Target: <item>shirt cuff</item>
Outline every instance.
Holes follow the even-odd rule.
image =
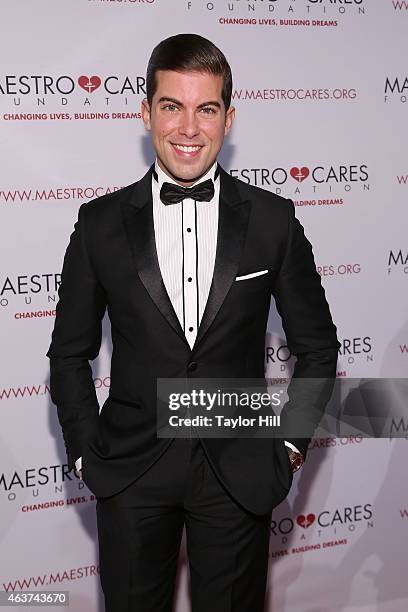
[[[285,440],[284,441],[285,445],[295,452],[299,453],[301,454],[297,447],[291,443]]]
[[[77,472],[80,472],[82,468],[82,457],[79,457],[75,462],[75,468]]]

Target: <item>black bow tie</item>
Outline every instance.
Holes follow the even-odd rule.
[[[165,205],[173,204],[181,202],[184,198],[191,198],[197,201],[210,201],[214,196],[214,184],[212,179],[207,179],[207,180],[192,187],[183,187],[173,183],[163,182],[160,192],[160,198]],[[220,170],[219,165],[217,164],[214,177],[214,181],[218,177]],[[158,181],[157,171],[153,170],[153,175],[156,181]]]
[[[214,185],[212,180],[209,179],[192,187],[183,187],[179,185],[167,182],[163,183],[160,192],[160,198],[165,205],[175,204],[180,202],[186,198],[190,198],[199,201],[210,201],[214,196]]]

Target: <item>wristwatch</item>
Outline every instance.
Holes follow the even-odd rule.
[[[297,471],[303,464],[304,462],[304,458],[302,454],[302,453],[294,451],[294,450],[287,448],[287,450],[291,464],[292,470],[293,473]]]

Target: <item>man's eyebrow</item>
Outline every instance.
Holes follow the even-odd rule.
[[[158,101],[159,103],[164,102],[170,102],[179,105],[179,106],[183,106],[183,104],[179,101],[178,100],[171,97],[163,96]]]
[[[196,108],[202,108],[208,106],[214,106],[218,108],[221,108],[221,104],[217,101],[209,101],[202,103]]]

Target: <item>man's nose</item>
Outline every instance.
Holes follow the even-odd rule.
[[[182,116],[179,128],[179,132],[187,137],[191,139],[199,133],[199,128],[197,116],[194,112],[185,112]]]

